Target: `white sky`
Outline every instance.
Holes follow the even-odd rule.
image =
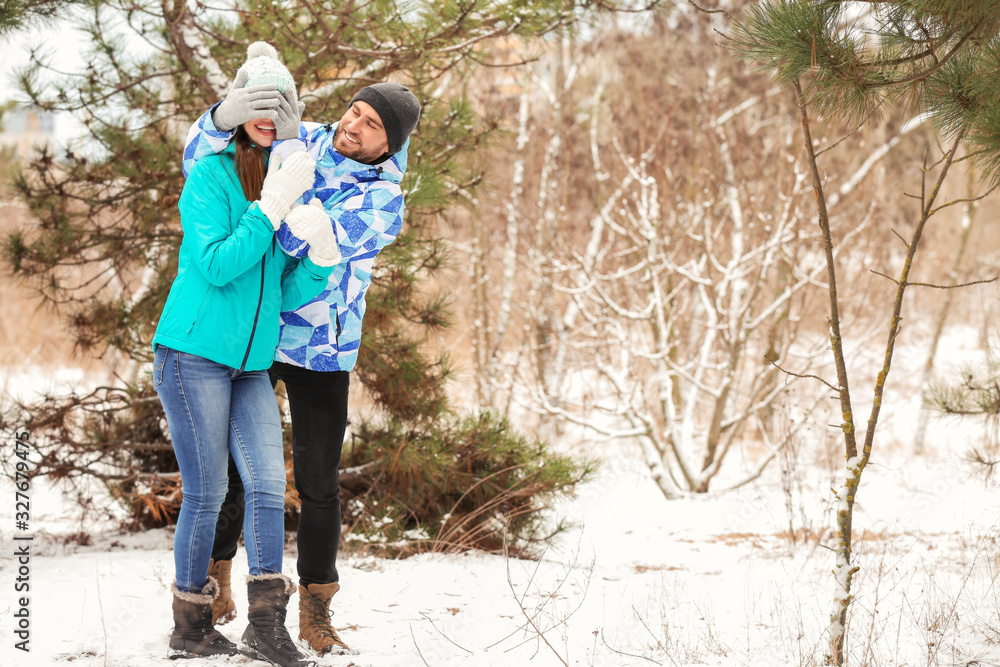
[[[73,29],[64,22],[19,32],[5,39],[0,39],[0,82],[0,103],[14,99],[23,103],[26,99],[18,89],[14,77],[15,70],[28,64],[31,46],[42,46],[47,53],[51,53],[53,66],[63,70],[72,71],[81,65],[80,54],[85,43],[83,34]],[[76,134],[79,126],[69,114],[59,114],[56,118],[56,138],[59,143],[63,143]]]

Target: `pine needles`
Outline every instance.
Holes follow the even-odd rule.
[[[736,57],[753,63],[753,70],[768,72],[782,86],[802,79],[803,101],[816,112],[856,125],[878,115],[891,104],[900,105],[910,114],[928,113],[939,132],[949,139],[962,134],[966,147],[984,176],[993,185],[1000,181],[1000,57],[997,38],[1000,31],[1000,1],[973,2],[969,0],[851,3],[822,0],[769,0],[750,7],[734,26],[731,47]]]
[[[366,425],[355,435],[353,447],[343,456],[348,467],[362,472],[342,479],[345,522],[352,527],[344,542],[352,546],[387,555],[402,555],[426,551],[449,552],[477,549],[500,554],[507,548],[521,555],[532,555],[532,545],[563,529],[559,523],[547,529],[541,512],[555,499],[571,491],[576,484],[590,478],[597,468],[592,461],[578,462],[554,452],[543,442],[516,434],[507,421],[488,412],[475,416],[448,419],[428,428],[405,427],[397,423],[379,427]]]

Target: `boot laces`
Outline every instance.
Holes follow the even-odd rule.
[[[275,639],[276,647],[281,648],[286,645],[295,646],[288,632],[284,622],[285,620],[283,616],[279,611],[275,613],[273,628],[273,635]]]
[[[211,644],[215,644],[217,640],[217,635],[221,636],[214,627],[211,622],[211,606],[207,605],[205,608],[199,609],[199,618],[200,622],[198,626],[197,630],[201,635],[203,640],[209,640]]]
[[[326,604],[319,598],[311,597],[306,600],[306,609],[310,619],[314,624],[321,636],[330,638],[339,644],[343,644],[332,625],[333,612],[327,608]]]

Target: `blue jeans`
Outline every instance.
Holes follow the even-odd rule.
[[[247,511],[244,521],[244,534],[250,575],[281,573],[284,533],[284,493],[286,484],[280,416],[267,371],[240,371],[197,356],[158,346],[155,353],[153,381],[165,412],[183,483],[183,498],[174,537],[174,553],[177,588],[182,591],[199,591],[205,586],[219,511],[228,487],[227,462],[231,453],[244,485]]]

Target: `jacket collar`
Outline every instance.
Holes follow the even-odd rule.
[[[322,165],[340,175],[352,174],[359,180],[383,180],[398,184],[406,172],[409,137],[398,152],[374,164],[365,164],[343,156],[333,148],[332,144],[339,121],[328,125],[329,131],[326,139],[329,143],[328,150],[323,151],[317,163],[317,167]]]

